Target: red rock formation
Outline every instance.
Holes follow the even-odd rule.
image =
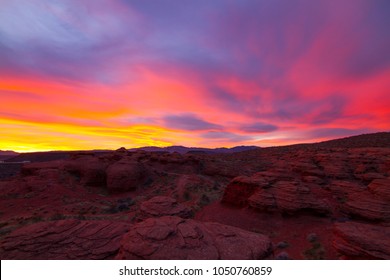
[[[158,218],[150,218],[134,226],[124,237],[121,242],[121,247],[116,259],[263,259],[269,257],[271,253],[271,243],[268,237],[263,235],[250,232],[237,228],[216,223],[205,223],[199,222],[189,219],[188,220],[177,217],[169,216]]]
[[[146,152],[129,152],[122,148],[116,151],[69,153],[59,161],[25,164],[20,175],[9,177],[15,174],[6,170],[0,174],[0,202],[0,253],[9,258],[75,258],[112,258],[118,248],[119,240],[129,225],[124,225],[123,220],[135,221],[145,220],[135,226],[125,238],[119,258],[194,258],[201,256],[208,258],[266,258],[266,249],[258,250],[256,242],[265,241],[253,232],[261,232],[277,243],[283,241],[290,245],[282,250],[290,258],[303,258],[315,245],[321,248],[321,258],[336,258],[336,247],[332,246],[333,222],[349,221],[346,230],[343,224],[337,225],[335,231],[335,242],[338,251],[349,258],[388,258],[386,246],[381,243],[388,236],[379,234],[380,230],[387,232],[390,221],[390,155],[389,142],[383,141],[384,134],[372,136],[357,137],[359,144],[344,139],[339,147],[334,141],[317,144],[267,148],[233,154],[204,155],[200,154],[187,155]],[[301,234],[317,233],[320,244],[309,244]],[[189,217],[188,206],[194,211],[194,219],[201,219],[205,222],[181,219]],[[217,221],[224,224],[237,226],[248,231],[242,231],[219,224],[209,223]],[[39,153],[39,160],[53,159],[52,154]],[[98,252],[91,247],[91,239],[102,249]],[[377,225],[353,224],[361,221]],[[62,222],[46,222],[60,218]],[[110,241],[112,237],[116,240],[114,247]],[[7,164],[2,164],[3,170],[9,168]],[[182,206],[170,197],[187,206]]]
[[[105,162],[96,157],[92,154],[93,155],[86,155],[78,156],[70,160],[65,162],[64,166],[64,170],[75,176],[80,179],[81,184],[89,186],[106,186],[106,169],[108,165],[108,162]]]
[[[120,240],[130,227],[128,223],[108,221],[90,221],[68,220],[45,222],[38,223],[20,228],[4,238],[0,244],[0,259],[104,259],[112,259],[118,251]]]
[[[51,161],[49,162],[43,162],[27,163],[22,166],[21,171],[21,175],[25,176],[42,175],[42,171],[47,173],[47,170],[58,170],[61,166],[63,162],[61,161]]]
[[[135,161],[129,160],[121,160],[109,166],[107,170],[107,188],[110,193],[115,193],[131,191],[135,190],[143,185],[148,179],[147,175],[147,171],[143,164]]]
[[[334,238],[333,245],[340,254],[350,259],[390,259],[390,227],[351,222],[344,223],[336,223],[334,229]]]
[[[259,187],[256,182],[258,181],[252,182],[249,177],[240,176],[242,177],[237,177],[232,180],[226,188],[224,194],[222,198],[222,203],[225,203],[237,206],[243,207],[248,205],[248,199]]]
[[[280,211],[284,213],[294,214],[295,212],[304,211],[312,211],[313,213],[326,214],[332,211],[327,200],[313,194],[310,188],[300,184],[299,182],[279,181],[273,187],[265,189],[258,189],[253,195],[248,198],[249,205],[254,208],[259,210],[274,211]]]
[[[388,178],[378,179],[376,179],[372,181],[370,185],[368,187],[369,191],[373,193],[373,194],[383,198],[390,202],[390,177],[386,177]]]
[[[379,221],[390,221],[390,199],[384,196],[380,196],[373,194],[366,190],[366,191],[357,192],[350,195],[344,205],[343,210],[351,215],[370,220]]]
[[[192,214],[191,210],[183,205],[178,203],[175,199],[165,196],[156,196],[151,199],[144,202],[140,204],[139,218],[144,219],[152,217],[171,216],[176,216],[184,218],[191,218]]]

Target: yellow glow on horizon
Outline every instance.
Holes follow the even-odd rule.
[[[0,128],[3,132],[1,136],[0,146],[0,150],[13,150],[19,152],[48,151],[51,150],[81,150],[104,149],[116,149],[123,146],[127,148],[131,148],[143,146],[168,146],[173,143],[161,139],[167,136],[168,130],[157,126],[133,125],[128,127],[107,129],[103,127],[90,127],[66,124],[40,123],[33,123],[22,121],[4,119],[0,119]],[[23,132],[21,138],[21,131]]]

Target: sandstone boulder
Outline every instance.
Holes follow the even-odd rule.
[[[131,191],[135,190],[140,187],[147,182],[148,178],[147,170],[142,163],[135,161],[125,160],[121,160],[109,166],[107,170],[107,188],[110,193],[117,193]]]
[[[82,184],[89,186],[96,186],[101,187],[106,185],[106,169],[109,164],[92,155],[86,154],[88,155],[80,155],[72,159],[67,161],[64,165],[64,170],[75,176],[79,179]]]

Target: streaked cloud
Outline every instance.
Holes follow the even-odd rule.
[[[30,150],[133,147],[137,146],[183,144],[192,146],[277,145],[294,142],[322,140],[361,132],[390,130],[390,71],[389,2],[380,0],[332,1],[287,0],[201,1],[85,0],[2,0],[0,7],[0,127],[3,132],[0,144],[0,149]]]

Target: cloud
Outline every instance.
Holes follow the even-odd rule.
[[[278,126],[272,125],[273,124],[259,123],[251,123],[253,124],[249,124],[240,126],[240,130],[243,132],[250,133],[265,133],[274,131],[278,129]]]
[[[228,142],[239,142],[251,140],[253,138],[250,136],[237,134],[229,132],[219,131],[210,131],[200,135],[200,137],[209,140],[219,141]]]
[[[168,115],[164,117],[163,116],[164,125],[170,128],[177,129],[192,131],[198,131],[216,129],[222,129],[222,126],[208,122],[200,118],[193,114],[181,114],[179,115]]]
[[[323,128],[313,129],[306,132],[306,138],[307,136],[313,139],[318,139],[325,138],[329,139],[345,137],[362,134],[375,132],[375,130],[369,128],[349,129],[343,128],[334,127],[330,128]]]
[[[209,0],[189,1],[171,0],[154,2],[139,0],[130,1],[122,0],[2,0],[0,7],[0,87],[1,111],[0,120],[6,119],[7,123],[21,121],[32,130],[36,124],[73,125],[82,140],[85,136],[79,126],[104,128],[96,139],[89,135],[90,143],[120,143],[121,139],[128,139],[127,133],[134,125],[146,130],[154,129],[153,137],[130,142],[140,144],[154,143],[152,139],[164,139],[164,143],[182,143],[215,146],[236,141],[243,144],[262,138],[266,141],[293,139],[308,141],[317,137],[330,137],[372,129],[381,131],[389,129],[390,102],[389,93],[390,55],[388,1],[339,1],[279,0],[267,1],[247,0],[241,1]],[[48,147],[55,137],[48,130],[42,130],[41,139],[47,138]],[[0,124],[1,131],[7,131],[6,124]],[[17,139],[17,131],[13,130],[13,139]],[[109,133],[115,127],[115,137]],[[23,139],[22,129],[19,136]]]

